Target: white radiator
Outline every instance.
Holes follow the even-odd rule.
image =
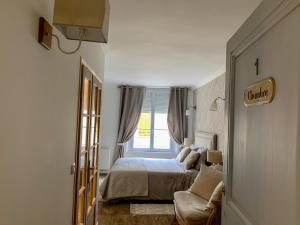
[[[103,172],[109,171],[111,167],[110,163],[111,161],[110,153],[110,149],[108,148],[101,148],[100,151],[100,161],[99,159],[100,167],[100,171]]]

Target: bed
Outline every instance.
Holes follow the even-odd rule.
[[[121,158],[115,162],[112,168],[104,179],[100,186],[100,194],[103,201],[126,199],[143,200],[173,200],[174,196],[172,195],[177,191],[187,190],[193,182],[199,171],[195,170],[196,169],[187,170],[175,159],[163,159],[141,158]],[[196,132],[195,137],[195,144],[209,150],[216,149],[216,135],[205,132]]]

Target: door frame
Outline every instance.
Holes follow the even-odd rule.
[[[223,197],[222,210],[222,221],[226,221],[226,217],[230,214],[234,214],[239,220],[239,224],[252,225],[256,225],[256,223],[249,220],[247,214],[241,211],[232,196],[232,183],[233,161],[233,148],[234,126],[234,111],[235,75],[235,69],[236,59],[246,50],[262,37],[271,29],[297,8],[300,6],[300,0],[264,0],[261,4],[251,16],[238,31],[229,41],[227,45],[226,58],[226,89],[225,93],[226,97],[225,108],[225,128],[224,141],[225,147],[224,156],[224,174],[225,192]]]

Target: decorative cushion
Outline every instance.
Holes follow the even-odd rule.
[[[185,161],[184,160],[190,152],[192,150],[188,147],[186,147],[182,149],[178,155],[177,154],[176,160],[181,163],[181,162]]]
[[[196,171],[197,170],[200,170],[201,164],[205,164],[206,166],[207,162],[207,153],[208,149],[204,147],[200,147],[197,149],[197,153],[198,152],[200,153],[200,157],[195,166]]]
[[[216,187],[222,180],[222,172],[206,166],[202,164],[199,172],[195,180],[190,189],[191,192],[209,201],[210,198]]]
[[[210,199],[207,205],[209,208],[213,208],[213,205],[216,204],[221,204],[222,197],[222,193],[224,188],[224,184],[222,180],[216,187],[212,194]]]
[[[200,153],[194,151],[190,151],[190,152],[186,158],[184,159],[183,164],[186,170],[187,168],[187,170],[193,168],[198,160],[200,156]]]
[[[188,225],[199,225],[201,224],[205,225],[209,216],[210,216],[210,211],[207,207],[208,202],[204,199],[194,194],[189,191],[180,191],[174,193],[175,205],[175,209],[177,218],[185,224]]]

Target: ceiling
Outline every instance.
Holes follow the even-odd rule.
[[[156,86],[170,86],[174,85],[189,86],[200,86],[225,72],[225,61],[226,43],[259,4],[261,0],[148,0],[110,0],[110,15],[109,42],[106,48],[107,52],[105,70],[105,80],[111,82],[122,84]]]

